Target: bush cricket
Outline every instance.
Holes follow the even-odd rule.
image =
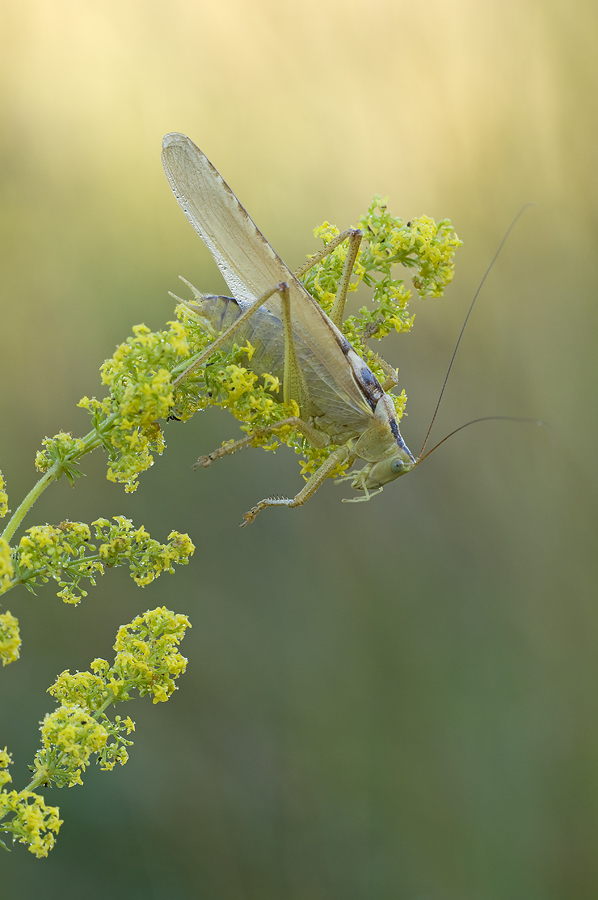
[[[280,259],[205,154],[187,136],[175,132],[164,136],[162,155],[164,169],[172,190],[187,218],[210,251],[234,297],[203,295],[189,284],[196,302],[183,301],[215,339],[175,380],[175,387],[206,363],[217,349],[248,341],[256,349],[248,365],[258,376],[275,376],[282,381],[284,402],[295,401],[299,413],[260,429],[259,436],[288,427],[297,430],[313,448],[335,447],[294,498],[265,498],[245,514],[242,526],[251,523],[259,512],[269,506],[301,507],[328,477],[360,460],[365,464],[360,470],[340,476],[364,495],[353,500],[367,500],[389,483],[420,464],[429,434],[419,455],[415,458],[400,435],[395,404],[387,392],[399,381],[395,369],[376,357],[387,378],[381,383],[341,331],[349,282],[362,239],[362,231],[353,228],[338,235],[293,274]],[[298,279],[342,242],[347,240],[349,247],[330,316],[325,313]],[[246,438],[230,443],[199,459],[197,465],[207,467],[216,459],[250,445],[258,432],[252,432]]]

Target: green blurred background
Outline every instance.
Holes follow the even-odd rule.
[[[66,821],[50,859],[37,861],[20,846],[1,859],[2,898],[170,898],[184,900],[579,900],[598,897],[598,598],[596,594],[596,324],[598,8],[592,0],[318,0],[101,0],[8,0],[1,13],[2,463],[14,509],[35,478],[32,460],[44,434],[87,432],[86,415],[74,405],[82,395],[101,394],[97,368],[139,321],[158,329],[173,313],[167,290],[179,291],[179,272],[206,291],[222,289],[216,268],[171,195],[160,165],[160,137],[171,130],[185,131],[210,156],[280,254],[294,267],[317,247],[310,230],[326,218],[343,228],[355,223],[376,191],[387,197],[395,215],[450,217],[463,241],[455,279],[442,300],[415,301],[416,328],[384,346],[410,398],[402,434],[415,452],[421,443],[468,303],[507,226],[523,203],[533,201],[495,266],[466,333],[435,431],[436,439],[476,415],[507,414],[545,418],[555,430],[555,448],[544,429],[492,422],[463,431],[413,473],[367,504],[343,505],[351,490],[327,483],[302,510],[266,510],[249,529],[238,529],[243,512],[266,494],[291,494],[301,484],[294,454],[250,451],[195,473],[190,464],[239,431],[229,415],[217,409],[167,429],[168,448],[132,496],[105,480],[105,458],[90,458],[75,491],[60,482],[41,499],[25,525],[125,514],[163,541],[173,528],[189,532],[198,548],[191,564],[140,592],[123,571],[109,573],[78,609],[61,605],[50,585],[34,597],[21,590],[4,603],[22,621],[22,661],[3,671],[1,744],[14,753],[14,786],[22,787],[39,738],[38,722],[53,704],[44,690],[63,668],[85,669],[95,656],[109,657],[117,627],[145,609],[164,604],[190,616],[194,627],[182,645],[189,667],[170,703],[135,702],[126,710],[138,723],[129,765],[110,774],[90,769],[83,788],[48,792]]]

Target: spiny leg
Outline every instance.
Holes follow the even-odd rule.
[[[281,291],[282,312],[285,348],[283,378],[283,398],[287,405],[292,399],[298,403],[301,415],[309,415],[310,400],[308,387],[300,367],[297,355],[292,327],[291,305],[288,285],[286,289]]]
[[[341,331],[343,322],[347,295],[354,266],[357,258],[363,235],[362,231],[358,229],[348,229],[330,242],[294,273],[295,277],[300,277],[329,254],[341,243],[345,240],[349,239],[349,247],[338,286],[333,306],[329,314],[331,320]],[[397,370],[376,353],[375,360],[387,377],[381,386],[386,393],[398,384],[398,377]]]
[[[229,442],[206,456],[201,456],[195,464],[194,468],[202,467],[207,468],[215,460],[234,453],[251,445],[255,439],[266,435],[286,426],[291,427],[301,432],[309,441],[315,447],[323,448],[326,444],[323,438],[322,432],[317,431],[309,424],[297,417],[290,417],[267,426],[257,429],[244,438]]]
[[[333,306],[328,316],[340,331],[344,320],[345,305],[351,277],[360,246],[363,233],[359,230],[355,230],[350,235],[349,242],[349,246],[342,273],[338,286]]]
[[[348,229],[330,242],[296,271],[294,275],[299,278],[329,254],[340,244],[345,240],[349,239],[349,247],[345,261],[341,278],[338,285],[334,303],[328,316],[340,330],[343,322],[347,295],[351,277],[363,235],[362,231],[358,229]],[[387,377],[382,385],[383,390],[387,392],[398,384],[398,371],[377,354],[375,354],[375,360]]]
[[[288,286],[280,285],[285,339],[284,398],[287,403],[292,399],[297,400],[302,415],[307,415],[309,411],[309,392],[296,355],[291,318],[292,313]],[[294,273],[295,277],[301,276],[329,254],[345,240],[349,238],[349,247],[332,309],[329,317],[340,330],[342,326],[348,288],[363,234],[359,229],[349,229],[336,237]]]
[[[348,461],[351,465],[355,459],[355,455],[350,449],[348,445],[344,445],[333,452],[328,457],[306,483],[303,489],[293,498],[269,498],[261,501],[244,515],[244,520],[241,524],[241,528],[252,522],[260,511],[270,506],[285,506],[292,508],[303,505],[316,491],[337,466]]]
[[[360,229],[347,229],[328,243],[305,263],[294,272],[295,277],[300,278],[318,263],[332,252],[335,248],[348,239],[349,247],[345,261],[341,278],[338,285],[334,303],[329,317],[340,330],[343,322],[346,299],[351,276],[359,250],[363,233]]]
[[[358,234],[361,239],[363,233],[358,229],[348,229],[335,237],[322,248],[314,254],[293,273],[296,278],[300,279],[307,272],[328,255],[339,245],[352,236]]]

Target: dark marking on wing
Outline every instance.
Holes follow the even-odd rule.
[[[379,400],[384,396],[384,392],[378,380],[363,360],[356,352],[346,339],[344,339],[347,346],[345,353],[347,360],[350,364],[355,382],[371,410],[374,411]]]
[[[376,396],[376,402],[384,394],[383,390],[378,380],[370,369],[364,364],[360,371],[360,378],[363,385],[372,396]]]
[[[407,453],[412,462],[415,463],[416,461],[411,452],[405,443],[400,433],[398,425],[395,419],[393,418],[389,420],[389,425],[392,433],[398,446]]]
[[[348,356],[349,352],[354,349],[353,348],[349,341],[341,334],[335,335],[338,343],[345,356]]]

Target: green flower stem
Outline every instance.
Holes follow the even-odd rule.
[[[106,699],[104,703],[93,713],[91,714],[93,718],[99,721],[100,716],[104,714],[105,710],[112,704],[116,702],[116,698],[113,693],[113,696]]]
[[[10,541],[24,518],[33,505],[43,492],[49,485],[53,481],[59,476],[61,468],[61,464],[57,461],[38,481],[24,499],[11,518],[1,536],[8,542]]]
[[[85,448],[76,458],[80,458],[83,454],[91,451],[102,445],[102,435],[109,433],[113,424],[120,416],[120,412],[114,412],[100,424],[81,439],[85,443]]]
[[[38,788],[42,786],[46,786],[49,781],[48,773],[43,770],[38,770],[37,774],[33,777],[25,789],[25,790],[30,791],[34,791]]]
[[[19,526],[33,505],[46,488],[62,474],[62,462],[57,460],[38,481],[24,499],[9,521],[4,531],[0,536],[10,542]],[[86,448],[67,462],[74,462],[85,454],[99,448],[103,443],[101,435],[110,431],[110,427],[118,417],[117,413],[111,416],[97,429],[92,430],[82,439]]]
[[[96,561],[105,565],[105,560],[98,554],[92,556],[76,557],[71,565],[65,565],[61,566],[62,572],[71,576],[80,575],[80,564],[84,563],[87,568]],[[47,566],[36,569],[30,569],[21,577],[14,578],[10,583],[10,590],[20,584],[25,584],[28,582],[34,582],[39,576],[47,573]]]

